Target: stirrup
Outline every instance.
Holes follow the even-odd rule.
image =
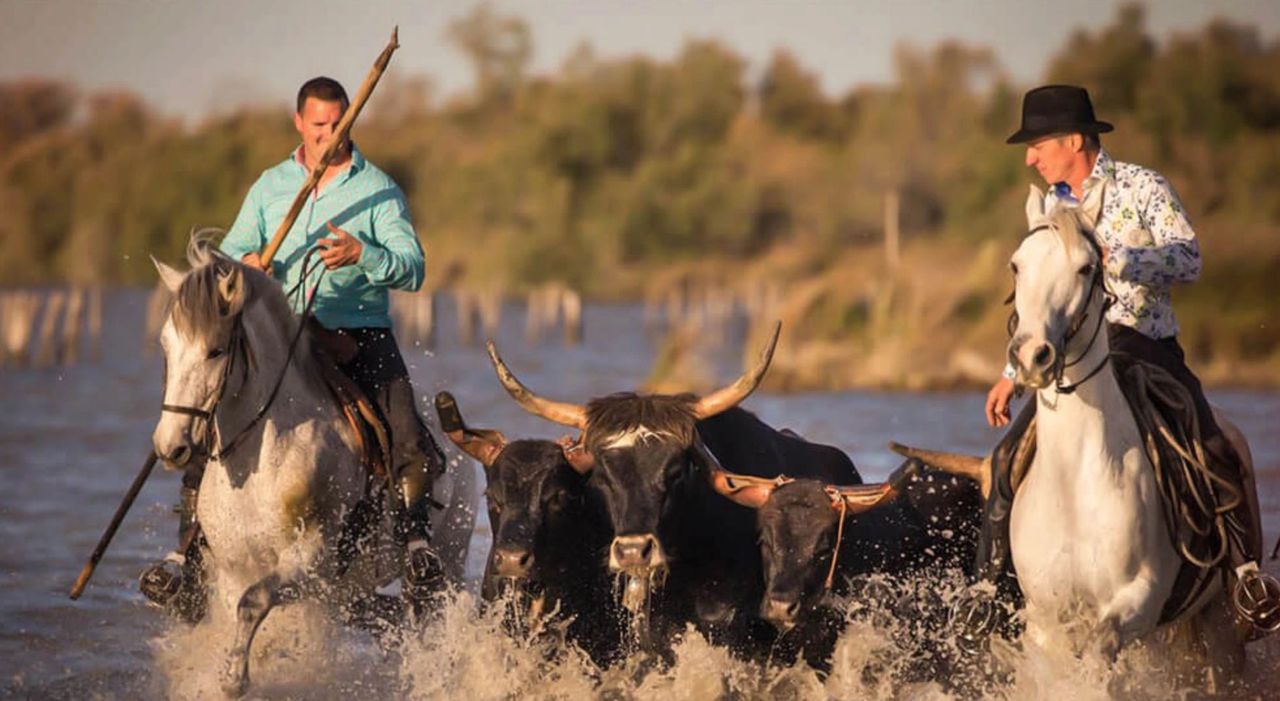
[[[1274,576],[1259,570],[1256,562],[1250,562],[1235,569],[1237,581],[1232,591],[1232,601],[1237,613],[1257,630],[1265,635],[1280,631],[1280,583]]]
[[[445,581],[444,570],[441,560],[424,540],[414,540],[408,544],[405,563],[404,580],[411,597],[429,596],[442,590]]]
[[[139,579],[139,588],[150,603],[166,609],[174,601],[182,587],[184,578],[183,571],[186,559],[182,554],[175,552],[170,552],[163,560],[153,565],[143,572]]]
[[[987,649],[989,641],[1002,619],[998,604],[992,595],[986,592],[973,591],[963,598],[953,607],[950,627],[955,633],[956,645],[964,654],[975,655]]]

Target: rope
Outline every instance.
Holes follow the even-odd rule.
[[[837,535],[829,569],[824,585],[825,590],[831,590],[838,561],[838,556],[841,548],[845,518],[847,510],[847,502],[843,497],[836,495],[839,500],[839,515]]]
[[[1167,532],[1171,542],[1184,561],[1199,571],[1188,595],[1183,597],[1175,611],[1166,610],[1162,618],[1168,621],[1181,615],[1210,583],[1209,573],[1227,558],[1233,546],[1240,550],[1246,530],[1234,512],[1243,502],[1243,496],[1236,485],[1214,473],[1205,454],[1199,423],[1190,391],[1162,367],[1138,360],[1126,371],[1136,390],[1127,394],[1135,420],[1144,437],[1147,451],[1161,493]],[[1161,408],[1172,413],[1177,419],[1171,423]]]

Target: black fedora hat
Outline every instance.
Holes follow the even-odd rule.
[[[1069,133],[1105,133],[1113,130],[1113,125],[1097,120],[1087,91],[1083,87],[1063,85],[1047,85],[1032,90],[1026,93],[1023,100],[1021,128],[1007,139],[1008,144],[1024,143],[1047,135]]]

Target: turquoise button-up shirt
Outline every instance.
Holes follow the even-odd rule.
[[[325,269],[312,312],[325,328],[390,327],[388,289],[419,290],[424,278],[424,252],[412,226],[404,193],[387,174],[365,160],[353,143],[350,166],[308,199],[272,262],[272,275],[290,291],[298,283],[305,254],[319,240],[330,236],[325,224],[329,222],[362,241],[362,251],[357,264],[330,271]],[[250,252],[261,251],[275,232],[308,175],[297,150],[283,162],[265,171],[250,189],[241,210],[219,248],[237,261]],[[318,267],[306,284],[308,291],[325,267],[316,254],[312,259]],[[302,313],[306,302],[302,293],[289,299],[296,313]]]

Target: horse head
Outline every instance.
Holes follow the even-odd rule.
[[[1091,340],[1090,333],[1079,334],[1087,318],[1091,326],[1102,323],[1104,296],[1100,250],[1091,232],[1101,200],[1103,188],[1094,187],[1079,206],[1057,203],[1048,213],[1044,209],[1044,194],[1032,185],[1026,204],[1029,233],[1014,254],[1010,264],[1015,280],[1015,322],[1008,347],[1008,357],[1017,374],[1016,381],[1025,386],[1041,389],[1060,379],[1067,361],[1068,345],[1076,354],[1083,354]]]
[[[165,367],[162,413],[152,437],[155,451],[169,469],[180,469],[211,442],[214,416],[223,397],[238,395],[248,379],[248,366],[252,361],[248,337],[274,324],[265,318],[265,305],[273,308],[276,314],[288,312],[283,296],[265,275],[219,254],[208,240],[196,234],[188,247],[189,272],[183,273],[153,258],[162,282],[175,297],[160,334]],[[232,371],[238,362],[241,369],[234,378]],[[274,304],[257,304],[261,299],[270,299]]]

